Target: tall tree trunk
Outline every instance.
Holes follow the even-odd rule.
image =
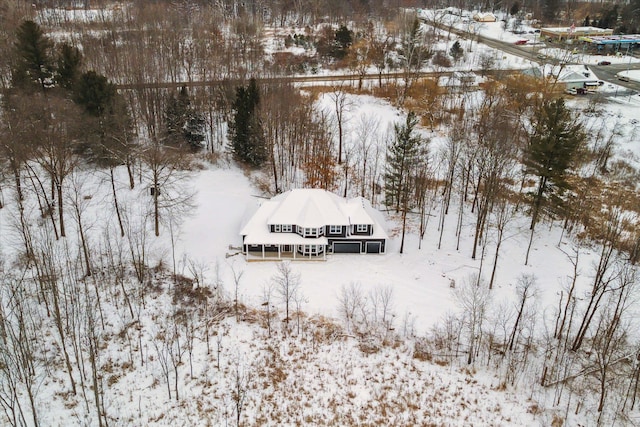
[[[495,275],[497,268],[500,247],[502,242],[502,230],[499,230],[497,240],[493,266],[491,275],[489,283],[489,289],[493,288],[494,281],[495,279]]]
[[[153,187],[154,209],[154,223],[155,237],[159,236],[160,232],[159,227],[159,201],[158,199],[159,195],[159,191],[158,176],[157,171],[153,171]]]
[[[78,223],[79,233],[85,261],[86,273],[87,276],[91,276],[92,272],[89,251],[84,231],[79,212],[77,212],[78,216]]]
[[[135,187],[134,170],[130,156],[127,156],[126,163],[126,164],[129,180],[130,189],[134,189]]]
[[[118,222],[119,227],[121,232],[121,237],[125,237],[125,231],[123,225],[121,214],[118,201],[116,189],[115,184],[113,167],[110,167],[110,175],[112,191],[114,201],[114,205]]]
[[[534,203],[532,215],[532,220],[529,229],[533,231],[538,219],[539,212],[542,204],[542,201],[546,187],[547,177],[540,177],[538,189]],[[526,266],[526,261],[525,264]]]
[[[64,327],[59,304],[57,284],[52,283],[52,289],[51,289],[53,297],[55,323],[57,328],[63,352],[64,358],[68,373],[72,389],[72,393],[75,395],[77,394],[75,381],[72,374],[73,370],[65,341],[65,336]]]
[[[530,252],[530,248],[531,250],[534,234],[533,224],[532,222],[532,226],[530,229],[530,237],[526,253],[524,265],[528,265],[529,258]]]
[[[23,194],[21,180],[19,168],[15,167],[13,169],[15,182],[16,186],[16,190],[19,200],[22,201],[24,200],[24,196]]]
[[[64,217],[63,205],[62,190],[62,178],[60,178],[60,182],[56,184],[58,198],[59,222],[60,231],[60,235],[61,237],[65,237],[66,236],[65,232]]]
[[[57,225],[56,226],[53,210],[53,202],[54,201],[50,202],[47,196],[47,192],[44,188],[44,186],[42,182],[31,166],[27,164],[27,166],[30,172],[29,177],[35,190],[37,195],[41,194],[37,191],[36,182],[42,193],[46,207],[41,207],[41,211],[43,215],[48,215],[51,221],[52,226],[56,240],[59,240],[59,235]],[[41,197],[37,196],[39,205],[40,203],[40,198]]]
[[[405,204],[405,209],[403,209],[403,213],[402,216],[403,220],[402,233],[400,250],[400,254],[404,253],[403,252],[404,244],[405,240],[406,224],[407,210]]]

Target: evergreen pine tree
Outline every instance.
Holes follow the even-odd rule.
[[[183,95],[184,87],[177,97],[174,93],[170,94],[165,107],[164,116],[164,142],[171,145],[180,145],[182,141],[182,133],[189,104],[188,98]]]
[[[410,112],[407,116],[405,124],[401,125],[398,124],[394,125],[395,137],[387,152],[385,179],[385,195],[386,205],[394,207],[396,211],[399,211],[410,191],[411,184],[411,174],[420,157],[423,141],[419,136],[414,135],[414,129],[418,122],[418,118],[414,112]]]
[[[568,170],[577,165],[586,139],[586,135],[577,119],[566,106],[562,97],[558,99],[544,102],[534,116],[533,131],[529,139],[529,143],[525,152],[524,162],[528,172],[538,177],[538,187],[533,199],[532,218],[530,229],[533,230],[545,198],[552,197],[559,204],[561,193],[569,187],[566,176]]]
[[[457,62],[463,55],[463,51],[459,42],[457,39],[451,47],[449,52],[450,56],[454,59],[454,62]]]
[[[64,42],[60,48],[57,61],[56,74],[55,80],[59,86],[68,90],[72,90],[80,76],[80,67],[82,59],[82,55],[78,49]]]
[[[99,74],[94,71],[88,71],[80,76],[74,90],[74,96],[76,103],[84,107],[86,112],[96,117],[100,116],[109,109],[116,94],[116,90],[114,85],[108,81],[106,77]]]
[[[561,7],[561,0],[543,0],[542,5],[542,15],[546,22],[551,23],[555,22]]]
[[[392,143],[388,148],[386,160],[385,185],[385,198],[387,206],[393,206],[397,212],[401,211],[403,219],[403,229],[400,253],[403,253],[404,238],[407,214],[415,205],[412,195],[416,182],[415,178],[420,168],[426,167],[426,143],[420,136],[414,134],[415,127],[418,123],[418,119],[414,112],[409,112],[404,125],[394,125],[395,137]]]
[[[349,30],[345,25],[341,25],[335,33],[335,47],[333,55],[336,59],[343,59],[346,55],[350,46],[352,45],[353,41],[353,31]]]
[[[85,129],[83,141],[78,148],[91,161],[103,166],[113,167],[122,163],[130,153],[133,145],[133,126],[130,115],[124,100],[117,92],[113,83],[109,82],[106,77],[99,74],[94,71],[89,71],[81,75],[73,86],[74,101],[84,109],[83,125]]]
[[[242,86],[236,87],[236,98],[233,104],[234,116],[229,127],[229,137],[231,144],[231,151],[236,159],[251,166],[260,167],[267,159],[267,154],[266,143],[259,117],[258,107],[260,100],[258,88],[255,79],[251,79],[249,84],[246,88]]]
[[[51,40],[45,36],[39,26],[35,22],[27,20],[23,22],[19,27],[17,31],[17,37],[14,47],[16,55],[16,62],[12,70],[12,83],[17,87],[26,88],[35,83],[44,91],[44,90],[52,85],[53,68],[52,64],[51,51],[53,44]]]
[[[202,142],[205,138],[204,132],[205,122],[201,115],[195,109],[192,105],[187,89],[183,86],[177,97],[173,94],[170,95],[165,109],[164,120],[164,131],[166,143],[178,146],[185,146],[194,151],[202,148]]]
[[[205,135],[204,131],[205,127],[205,121],[201,114],[198,113],[191,107],[188,112],[187,119],[183,130],[183,134],[186,142],[191,149],[196,150],[202,148],[202,143],[205,139]]]

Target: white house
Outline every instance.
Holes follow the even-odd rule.
[[[583,93],[596,91],[603,82],[596,78],[592,71],[584,66],[568,65],[560,67],[548,65],[544,67],[534,67],[520,71],[524,75],[537,78],[547,78],[557,83],[557,90],[568,91],[571,93]]]
[[[557,78],[557,82],[564,87],[564,90],[569,91],[573,90],[584,91],[595,91],[599,86],[599,80],[589,71],[577,71],[573,69],[564,69],[559,74]]]
[[[384,253],[388,237],[382,225],[382,216],[367,200],[361,197],[346,199],[321,189],[294,189],[276,196],[261,203],[242,228],[243,252],[248,259],[325,259],[327,253],[350,253],[375,254]]]
[[[496,22],[497,20],[496,16],[492,13],[488,12],[487,13],[479,12],[473,15],[473,20],[477,22]]]

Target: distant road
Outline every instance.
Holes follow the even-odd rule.
[[[640,91],[640,82],[631,81],[625,82],[618,80],[617,73],[623,71],[640,69],[640,63],[630,64],[613,64],[606,66],[593,65],[589,66],[598,77],[601,80],[616,84],[617,84],[631,90]]]
[[[163,82],[122,84],[117,84],[116,88],[120,90],[125,90],[147,88],[159,89],[163,88],[172,89],[177,89],[183,87],[205,87],[216,86],[224,84],[230,84],[235,85],[244,83],[242,79],[213,79],[215,80],[199,81]],[[321,75],[299,76],[281,76],[256,78],[256,80],[263,84],[288,83],[331,83],[349,81],[358,82],[359,76],[355,74],[341,74],[339,75]],[[393,73],[384,73],[380,76],[378,73],[366,74],[362,80],[376,80],[402,79],[405,73],[399,72]],[[451,75],[452,71],[438,73],[434,72],[423,72],[419,73],[419,77],[431,77]]]
[[[244,83],[239,79],[214,79],[216,80],[200,81],[164,82],[121,84],[115,84],[117,90],[126,90],[147,88],[156,89],[178,89],[182,87],[205,87],[216,86],[224,84],[230,84],[234,85]],[[257,78],[256,80],[263,84],[288,83],[304,83],[315,84],[313,83],[326,84],[348,81],[355,82],[359,81],[359,76],[355,74],[340,74],[338,75],[321,75],[299,76],[282,76]],[[382,73],[381,77],[377,72],[363,75],[363,80],[373,80],[377,81],[380,77],[383,81],[394,80],[400,80],[404,78],[405,72],[400,72]],[[421,72],[417,73],[417,78],[435,78],[445,76],[451,76],[454,71],[429,72]],[[487,71],[486,74],[505,73],[512,73],[519,70],[506,69],[500,70]]]
[[[451,28],[451,32],[461,37],[471,39],[506,53],[537,62],[558,63],[558,61],[552,58],[541,60],[536,56],[541,46],[531,45],[516,45],[510,42],[501,41],[474,34],[455,28]],[[119,84],[115,87],[119,90],[126,90],[147,88],[164,89],[178,89],[182,87],[207,87],[228,84],[237,85],[243,82],[239,79],[217,79],[204,81],[160,82]],[[289,83],[326,84],[348,81],[355,82],[359,80],[359,76],[355,74],[341,74],[339,75],[282,76],[258,78],[259,82],[264,84],[285,82]],[[640,69],[640,63],[632,63],[630,64],[619,64],[606,66],[588,65],[601,80],[620,85],[631,90],[640,91],[640,82],[623,82],[618,80],[616,74],[621,71]],[[406,73],[399,71],[395,72],[383,73],[381,76],[377,73],[366,74],[362,80],[378,80],[380,76],[383,80],[402,80]],[[433,78],[452,75],[453,71],[442,71],[440,72],[422,72],[418,73],[418,78]],[[487,74],[504,73],[512,73],[519,70],[505,69],[487,71]],[[448,31],[449,27],[440,27]]]
[[[538,52],[543,46],[529,45],[516,45],[512,43],[485,37],[481,35],[477,35],[452,27],[451,32],[468,39],[472,39],[491,47],[512,55],[527,59],[540,63],[545,62],[545,63],[558,64],[558,60],[551,58],[541,60],[536,56]],[[626,64],[612,64],[608,66],[588,65],[593,70],[600,80],[619,85],[632,90],[640,91],[640,82],[625,82],[618,80],[616,73],[621,71],[632,70],[640,70],[640,63],[628,63]],[[441,29],[448,31],[450,27],[440,26]],[[427,22],[430,26],[434,23]]]

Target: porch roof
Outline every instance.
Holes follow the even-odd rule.
[[[264,245],[262,244],[271,245],[327,245],[328,241],[326,237],[310,238],[306,238],[294,233],[270,233],[266,230],[264,233],[256,232],[246,235],[244,240],[244,244],[255,245]]]

